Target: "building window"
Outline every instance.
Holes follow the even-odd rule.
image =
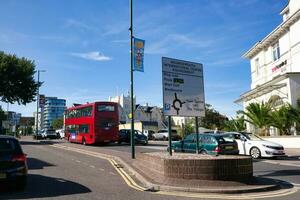
[[[279,59],[280,57],[280,49],[278,41],[273,47],[272,51],[273,57],[273,61],[275,61]]]
[[[255,61],[254,66],[255,64],[255,69],[257,77],[259,74],[259,58],[256,58]]]

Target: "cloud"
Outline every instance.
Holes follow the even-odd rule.
[[[94,31],[98,31],[98,28],[96,26],[92,26],[85,23],[84,22],[73,19],[67,19],[65,23],[65,27],[73,27],[83,30]]]
[[[174,33],[176,34],[169,34],[161,40],[153,43],[149,45],[149,47],[145,49],[145,53],[148,54],[163,54],[167,53],[173,49],[175,49],[179,47],[183,47],[183,46],[191,48],[204,48],[212,46],[213,44],[217,42],[216,39],[205,39],[196,37],[191,35],[184,34],[180,34]]]
[[[74,56],[89,60],[100,61],[107,61],[112,60],[112,58],[104,55],[104,54],[101,53],[97,51],[91,51],[93,52],[81,53],[71,53],[72,56]]]

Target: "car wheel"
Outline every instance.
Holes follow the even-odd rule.
[[[261,153],[259,149],[256,147],[252,147],[250,150],[250,154],[252,158],[256,159],[261,157]]]
[[[201,149],[200,154],[205,155],[207,155],[208,154],[206,150],[202,150]]]

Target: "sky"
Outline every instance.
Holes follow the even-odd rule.
[[[97,101],[106,101],[111,96],[123,94],[127,95],[130,88],[130,34],[128,29],[130,20],[128,0],[63,0],[40,1],[34,0],[1,0],[0,13],[0,51],[34,60],[37,70],[47,70],[40,74],[40,80],[44,82],[40,89],[41,94],[67,99],[67,107],[74,103],[83,103]],[[133,0],[133,26],[134,36],[145,40],[144,73],[134,72],[134,92],[139,104],[148,104],[154,106],[162,106],[162,74],[161,57],[168,57],[202,63],[204,68],[205,101],[222,114],[234,117],[237,110],[243,109],[242,105],[233,103],[243,93],[250,90],[251,78],[249,61],[241,56],[258,41],[262,39],[283,21],[279,12],[287,5],[287,0],[145,0],[141,1]],[[9,110],[18,112],[25,116],[32,116],[36,108],[36,102],[21,106],[13,103],[8,106]],[[3,109],[7,110],[7,103],[0,102]]]

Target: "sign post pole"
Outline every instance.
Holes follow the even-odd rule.
[[[131,149],[132,159],[135,159],[135,155],[134,132],[134,109],[133,94],[134,96],[133,91],[133,0],[130,0],[130,29],[129,27],[130,33],[130,49],[131,47],[130,56],[130,63],[131,61],[130,69],[130,73],[131,79],[130,83],[131,89],[131,133],[130,137],[131,145]]]
[[[198,122],[198,118],[196,115],[195,119],[195,123],[196,133],[196,153],[199,154],[199,131]]]
[[[169,151],[169,155],[172,156],[172,129],[171,120],[171,116],[168,116],[168,137]]]

